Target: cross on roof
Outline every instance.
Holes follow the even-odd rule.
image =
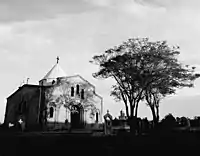
[[[58,55],[56,59],[57,59],[57,65],[59,61],[59,59]]]

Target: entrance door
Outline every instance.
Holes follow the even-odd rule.
[[[71,127],[74,128],[81,128],[83,125],[83,121],[82,116],[83,110],[82,112],[83,109],[79,106],[75,105],[73,109],[77,111],[71,112]]]

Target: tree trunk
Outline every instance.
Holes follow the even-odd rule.
[[[137,134],[139,131],[139,127],[140,129],[138,122],[138,117],[137,119],[138,114],[138,110],[139,102],[137,102],[136,105],[135,112],[135,116],[134,114],[135,118],[135,133],[137,130]]]
[[[150,108],[152,112],[153,120],[154,126],[157,125],[158,121],[157,123],[157,118],[155,110],[156,109],[152,106],[150,106]]]
[[[130,130],[131,134],[135,135],[136,133],[137,126],[136,128],[137,124],[137,121],[135,116],[130,116],[128,119],[128,123],[130,127]]]
[[[159,106],[156,106],[156,110],[157,122],[159,122]]]
[[[136,119],[137,118],[138,112],[138,108],[139,102],[136,103],[135,114]]]
[[[129,116],[130,118],[129,111],[127,103],[125,103],[126,115],[129,119]]]
[[[131,119],[134,115],[134,107],[131,103],[130,105],[130,117]]]

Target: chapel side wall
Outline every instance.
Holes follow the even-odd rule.
[[[14,112],[13,114],[15,107],[14,109],[14,104],[12,100],[8,99],[7,98],[6,108],[4,122],[5,125],[8,125],[10,123],[14,123],[14,118],[15,120]]]
[[[27,128],[34,126],[38,124],[38,115],[39,97],[40,92],[39,91],[39,87],[32,87],[26,86],[22,88],[21,89],[20,91],[16,91],[15,94],[8,98],[7,101],[5,116],[4,122],[7,126],[10,123],[14,123],[18,120],[20,115],[19,112],[19,105],[21,104],[22,100],[23,99],[26,104],[26,111],[22,114],[20,114],[24,117],[26,124]]]
[[[42,93],[40,97],[40,90],[38,86],[38,88],[34,88],[30,94],[32,95],[27,94],[27,96],[31,96],[31,97],[28,101],[26,118],[27,128],[31,128],[39,125],[40,124],[39,117],[40,114],[38,114],[43,112],[38,109],[41,109],[43,107],[42,102],[43,102],[42,97]]]
[[[9,108],[10,110],[9,104],[10,106],[10,101],[11,100],[7,99],[5,112],[4,115],[4,124],[7,125],[8,125],[9,113]]]
[[[26,116],[27,117],[26,122],[27,122],[27,126],[32,126],[37,124],[38,108],[39,99],[40,98],[36,97],[34,98],[28,102],[28,112]]]
[[[21,100],[21,91],[18,91],[16,94],[8,98],[7,99],[6,109],[5,113],[4,124],[7,125],[10,123],[13,123],[17,121],[17,113],[19,106],[19,104]]]

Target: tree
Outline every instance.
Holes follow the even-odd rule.
[[[181,53],[178,51],[179,47],[172,47],[168,46],[166,41],[159,41],[153,42],[146,38],[134,38],[127,41],[128,42],[124,42],[120,45],[110,49],[106,50],[103,54],[94,56],[91,62],[99,66],[100,68],[98,72],[92,74],[96,78],[100,78],[104,79],[109,78],[114,78],[116,84],[112,86],[111,94],[115,99],[119,101],[123,100],[126,110],[126,114],[129,119],[135,119],[137,118],[139,102],[142,100],[146,99],[149,106],[152,106],[149,108],[158,108],[158,104],[160,100],[160,97],[164,96],[168,94],[174,93],[176,88],[188,86],[191,87],[192,85],[192,81],[196,79],[199,75],[194,74],[194,70],[191,70],[187,68],[183,68],[182,64],[178,62],[176,56]],[[147,100],[150,96],[148,95],[153,95],[155,101]]]
[[[159,120],[159,109],[160,101],[165,97],[171,94],[175,94],[177,88],[190,87],[194,87],[194,82],[200,75],[196,73],[195,72],[195,67],[190,67],[189,65],[185,65],[179,62],[176,56],[180,54],[179,49],[179,47],[170,47],[165,40],[161,42],[158,42],[154,44],[154,57],[151,58],[156,60],[156,62],[153,61],[155,60],[151,60],[153,65],[148,68],[152,71],[147,74],[152,75],[153,72],[159,73],[157,75],[157,79],[156,81],[152,81],[152,83],[147,86],[144,94],[147,104],[150,108],[152,112],[154,123],[155,124],[157,124]]]

